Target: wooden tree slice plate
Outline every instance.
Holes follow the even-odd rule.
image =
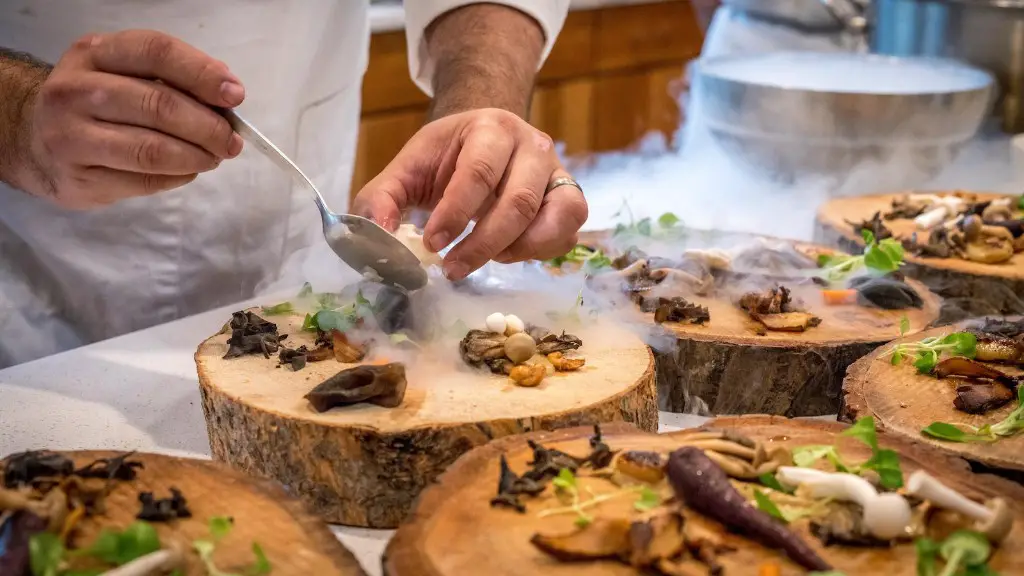
[[[929,444],[943,451],[995,468],[1024,471],[1024,436],[1012,436],[990,443],[977,442],[959,443],[940,441],[923,436],[919,431],[936,421],[977,426],[1002,421],[1016,406],[1016,401],[982,415],[970,415],[954,409],[955,385],[949,380],[940,380],[928,375],[919,375],[908,359],[894,367],[886,353],[892,346],[887,346],[859,360],[850,368],[843,387],[844,397],[839,419],[851,421],[863,416],[873,415],[878,426],[887,430],[891,435]],[[891,344],[916,341],[933,336],[941,336],[964,329],[971,322],[962,322],[897,340]],[[1007,374],[1021,374],[1022,370],[1011,366],[991,364]]]
[[[581,332],[586,366],[580,371],[550,375],[536,388],[516,387],[506,378],[440,362],[407,368],[408,386],[402,406],[390,409],[364,403],[317,413],[303,396],[328,377],[350,366],[332,361],[310,363],[299,372],[275,368],[276,361],[253,355],[225,360],[227,334],[218,334],[201,344],[195,356],[213,457],[244,471],[276,479],[286,485],[327,522],[375,528],[394,528],[405,516],[417,495],[460,455],[495,438],[530,431],[616,421],[631,421],[644,430],[657,430],[658,420],[653,354],[636,335],[608,325],[600,338],[592,339]],[[289,334],[288,345],[314,347],[312,334],[301,332],[301,316],[273,316],[281,334]]]
[[[487,574],[491,576],[527,574],[590,576],[636,575],[640,572],[614,561],[563,563],[553,560],[529,543],[534,533],[557,534],[573,531],[573,515],[539,518],[530,498],[525,498],[526,513],[488,506],[497,486],[502,453],[514,471],[524,471],[532,454],[526,443],[528,438],[571,454],[589,454],[590,428],[578,428],[545,434],[536,433],[497,440],[460,458],[421,498],[410,520],[400,527],[384,553],[384,573],[388,576],[454,576],[464,574]],[[1018,519],[1011,534],[989,564],[1002,575],[1024,572],[1024,555],[1017,553],[1024,544],[1024,487],[994,476],[972,474],[965,462],[920,445],[879,434],[880,444],[899,452],[904,475],[921,468],[967,496],[981,499],[998,495],[1009,502]],[[915,576],[916,557],[913,545],[902,545],[889,549],[824,547],[807,530],[807,520],[799,520],[790,525],[836,569],[850,575],[883,574],[890,576]],[[815,444],[833,444],[844,425],[816,420],[790,420],[773,416],[749,416],[716,419],[703,426],[735,430],[755,440],[771,440],[790,447]],[[738,549],[719,557],[725,575],[756,574],[758,564],[773,559],[782,565],[781,576],[803,576],[808,572],[783,558],[781,554],[727,532],[718,524],[703,518],[709,527],[722,535],[726,543]],[[670,450],[678,445],[678,433],[648,434],[626,425],[603,426],[603,440],[613,449]],[[626,515],[632,507],[631,499],[610,500],[589,509],[587,513]],[[839,443],[842,456],[856,462],[871,456],[869,448],[845,437]]]
[[[667,323],[660,325],[674,341],[671,346],[655,346],[659,404],[661,410],[680,413],[720,414],[773,414],[793,417],[835,414],[839,407],[842,381],[848,366],[880,345],[899,336],[901,319],[905,314],[910,322],[910,334],[922,330],[939,318],[940,299],[919,283],[911,281],[911,285],[925,301],[921,309],[889,310],[853,305],[825,305],[814,287],[806,291],[794,290],[794,297],[804,299],[805,308],[823,320],[821,324],[801,333],[768,331],[763,337],[754,333],[749,315],[730,300],[714,297],[686,297],[690,301],[709,308],[711,321],[702,325],[683,323]],[[798,250],[814,258],[819,254],[834,253],[833,249],[795,242]],[[607,244],[610,231],[587,233],[580,241],[599,246]],[[682,245],[676,254],[651,254],[666,257],[678,256],[684,251]],[[654,314],[648,314],[652,327]]]
[[[202,563],[191,547],[195,539],[210,539],[208,522],[211,517],[228,516],[235,520],[230,532],[216,547],[214,558],[218,568],[230,572],[240,571],[254,561],[252,546],[255,541],[260,545],[272,567],[272,574],[304,574],[356,576],[365,574],[356,559],[336,538],[325,524],[277,483],[250,477],[216,462],[151,454],[134,454],[130,459],[144,464],[133,481],[115,481],[113,491],[105,498],[104,513],[82,518],[74,542],[75,547],[86,547],[94,541],[103,529],[121,530],[135,521],[140,509],[139,492],[152,492],[157,499],[170,497],[170,487],[180,489],[187,501],[193,517],[164,523],[152,523],[158,532],[162,547],[175,546],[188,553],[186,576],[207,574]],[[117,456],[122,453],[100,451],[60,452],[70,458],[80,467],[98,459]]]
[[[1024,314],[1024,253],[1017,253],[1008,262],[1000,264],[986,264],[955,258],[929,258],[906,255],[904,270],[907,275],[921,281],[946,300],[939,323],[944,324],[970,317],[989,314]],[[856,222],[870,218],[877,212],[891,211],[892,201],[903,194],[888,194],[834,199],[820,207],[817,215],[814,235],[815,241],[857,254],[865,249],[863,239],[847,221]],[[916,229],[912,219],[899,219],[885,222],[887,226],[898,240],[910,236]],[[980,201],[1008,197],[1001,194],[976,193]]]

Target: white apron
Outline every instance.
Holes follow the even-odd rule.
[[[248,145],[241,158],[230,160],[183,188],[85,213],[66,212],[0,184],[0,368],[245,299],[273,281],[301,283],[301,262],[311,246],[323,244],[319,217],[309,196]],[[361,78],[368,58],[368,0],[22,0],[0,2],[0,46],[32,54],[51,63],[81,34],[136,28],[158,29],[191,44],[225,62],[246,86],[246,99],[239,110],[296,161],[314,181],[335,210],[346,210],[358,123]]]

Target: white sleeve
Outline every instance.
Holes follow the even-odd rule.
[[[406,0],[404,4],[410,75],[412,79],[421,90],[429,96],[433,96],[432,85],[435,63],[428,55],[424,31],[439,16],[456,8],[481,2],[473,0]],[[540,24],[545,36],[545,45],[537,68],[541,67],[549,54],[565,21],[571,0],[490,0],[490,3],[502,4],[519,10],[533,17]]]

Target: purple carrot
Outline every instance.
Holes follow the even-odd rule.
[[[29,540],[35,534],[46,530],[46,521],[33,513],[26,511],[21,511],[13,514],[4,524],[0,525],[0,571],[0,575],[20,576],[31,573],[30,566],[30,559]]]
[[[725,472],[699,449],[694,447],[684,447],[671,453],[668,460],[667,473],[676,496],[692,509],[721,523],[731,530],[747,535],[770,548],[783,550],[789,557],[808,570],[819,571],[828,571],[833,568],[802,540],[773,517],[752,506],[731,484]]]

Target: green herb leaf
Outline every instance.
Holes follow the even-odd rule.
[[[655,508],[661,504],[661,497],[655,491],[650,488],[645,486],[642,490],[640,496],[634,504],[634,507],[641,512],[650,510]]]
[[[879,476],[880,482],[883,487],[894,490],[903,487],[903,476],[898,455],[895,451],[887,449],[878,449],[869,460],[859,466],[860,469],[870,469],[875,471]]]
[[[331,310],[338,307],[337,295],[330,293],[316,294],[316,305],[318,310]]]
[[[938,362],[938,353],[934,350],[924,350],[919,355],[913,364],[920,374],[930,374],[934,369]]]
[[[665,228],[670,228],[676,225],[680,220],[674,213],[670,212],[666,212],[658,218],[658,223],[660,227]]]
[[[875,237],[871,230],[867,228],[861,228],[861,235],[863,240],[866,245],[870,245],[875,243]]]
[[[72,553],[77,556],[90,556],[101,560],[107,563],[120,566],[138,558],[154,552],[161,548],[158,534],[151,524],[137,520],[120,532],[108,529],[102,531],[90,547]]]
[[[936,565],[939,549],[939,544],[928,538],[920,538],[915,541],[915,548],[917,556],[917,576],[936,576]]]
[[[613,232],[613,236],[618,236],[624,233],[628,230],[627,226],[621,223],[620,223],[618,224],[617,224]]]
[[[767,487],[779,492],[786,493],[791,493],[792,491],[785,488],[772,473],[766,473],[759,476],[760,483]]]
[[[252,546],[252,549],[256,559],[253,565],[247,568],[245,572],[247,576],[263,576],[270,573],[272,568],[270,563],[259,544],[254,542]]]
[[[211,535],[214,539],[214,541],[219,541],[229,534],[233,527],[233,517],[217,516],[209,519],[208,524],[208,528]]]
[[[316,332],[319,328],[316,321],[316,316],[307,312],[302,325],[302,331]]]
[[[1017,205],[1018,209],[1024,211],[1024,195],[1021,195],[1018,200]]]
[[[578,528],[583,528],[590,524],[592,520],[589,516],[581,515],[576,518],[574,522],[575,526],[580,527]]]
[[[644,236],[651,236],[651,222],[650,218],[643,218],[636,223],[636,229],[638,233]]]
[[[562,468],[557,476],[552,480],[552,484],[558,488],[569,490],[576,488],[576,479],[572,471],[567,468]]]
[[[799,467],[811,467],[819,460],[827,455],[836,453],[834,446],[815,445],[810,446],[801,446],[792,449],[794,464]]]
[[[946,335],[940,342],[940,346],[948,347],[952,347],[952,353],[957,356],[962,356],[973,359],[976,355],[976,350],[977,340],[975,335],[968,332],[959,332]]]
[[[975,440],[975,435],[964,431],[955,425],[943,422],[934,422],[921,430],[923,434],[930,437],[942,440],[954,442],[969,442]]]
[[[939,551],[940,555],[948,562],[957,557],[963,565],[976,566],[986,563],[991,553],[991,545],[985,536],[977,532],[969,530],[958,530],[950,535],[941,545]]]
[[[288,314],[294,312],[294,305],[290,302],[284,302],[271,306],[266,306],[262,307],[262,312],[266,315],[279,315]]]
[[[908,315],[903,315],[900,320],[900,335],[901,337],[905,335],[909,332],[910,328],[910,321]]]
[[[59,537],[49,532],[41,532],[31,536],[29,542],[29,550],[30,566],[33,576],[58,576],[61,563],[65,554],[65,548]]]
[[[878,448],[875,424],[873,416],[867,416],[857,420],[856,423],[840,433],[840,435],[854,438],[862,442],[874,450]]]
[[[297,298],[305,298],[313,294],[313,290],[312,286],[309,282],[305,282],[297,295]]]
[[[771,501],[769,497],[759,490],[754,489],[754,498],[759,509],[787,524],[787,521],[785,517],[776,505]]]

